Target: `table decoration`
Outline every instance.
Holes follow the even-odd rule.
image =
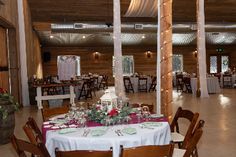
[[[104,128],[96,128],[93,130],[91,130],[91,135],[94,136],[101,136],[105,134],[107,130]]]
[[[65,129],[61,129],[57,132],[60,134],[64,134],[76,132],[78,130],[75,128],[63,128]]]
[[[162,123],[158,122],[143,122],[142,125],[146,127],[158,127],[162,126]]]
[[[125,128],[121,131],[124,133],[131,135],[138,133],[137,132],[136,128],[130,127],[126,127],[128,128]]]

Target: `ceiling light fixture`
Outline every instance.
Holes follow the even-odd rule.
[[[55,37],[52,35],[50,35],[51,40],[53,38]]]

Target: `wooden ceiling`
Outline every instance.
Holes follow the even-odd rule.
[[[113,0],[52,0],[28,0],[31,9],[32,19],[33,22],[52,22],[56,23],[61,22],[112,22],[113,17]],[[205,0],[205,6],[206,22],[215,22],[219,23],[226,22],[236,22],[236,0]],[[195,7],[196,0],[173,0],[173,22],[196,22],[196,5]],[[128,18],[122,17],[122,21],[127,22],[155,22],[157,18]],[[121,14],[124,15],[128,8],[131,0],[121,0]]]

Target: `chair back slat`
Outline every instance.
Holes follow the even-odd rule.
[[[203,120],[199,120],[194,129],[192,133],[193,134],[191,134],[187,137],[184,139],[183,143],[182,148],[186,148],[189,141],[191,141],[191,140],[196,133],[196,131],[203,128],[205,123],[205,121]]]
[[[27,122],[26,123],[23,127],[24,132],[25,132],[31,143],[36,144],[40,143],[38,142],[43,142],[43,137],[41,132],[37,125],[36,121],[31,117],[29,117]]]
[[[190,157],[193,152],[196,148],[197,144],[199,141],[203,133],[203,132],[202,128],[200,128],[196,130],[193,136],[190,140],[186,145],[185,147],[186,151],[183,157]]]
[[[19,139],[18,139],[13,135],[11,139],[11,141],[13,145],[13,146],[17,153],[19,157],[26,157],[25,151],[26,152],[28,152],[34,155],[36,155],[42,157],[50,157],[50,156],[44,144],[40,143],[36,145],[33,144],[23,140]]]
[[[147,146],[143,146],[131,148],[127,148],[121,149],[121,157],[158,157],[172,157],[174,146],[173,144],[168,144],[170,145],[166,145],[152,146],[154,145]]]
[[[112,157],[112,149],[105,151],[98,151],[82,150],[66,151],[60,151],[57,147],[55,150],[56,157]]]

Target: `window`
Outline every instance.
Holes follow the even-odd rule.
[[[221,72],[223,73],[228,70],[229,66],[229,61],[230,63],[229,59],[230,60],[228,55],[213,55],[211,56],[210,57],[210,73],[217,73]]]
[[[130,56],[126,55],[128,56],[122,56],[122,60],[123,74],[125,76],[134,74],[134,61],[133,56],[129,55]],[[113,55],[113,60],[112,64],[113,70],[113,77],[115,73],[114,64],[115,66],[115,58]]]
[[[210,56],[210,73],[217,73],[217,56]]]
[[[183,71],[183,55],[179,54],[175,54],[173,55],[172,64],[173,72],[178,72]]]
[[[64,55],[66,56],[58,56],[57,61],[58,72],[59,80],[70,80],[72,76],[73,77],[76,76],[80,76],[80,57],[78,56],[68,55]]]
[[[224,72],[228,70],[229,66],[229,56],[221,56],[221,72]]]

